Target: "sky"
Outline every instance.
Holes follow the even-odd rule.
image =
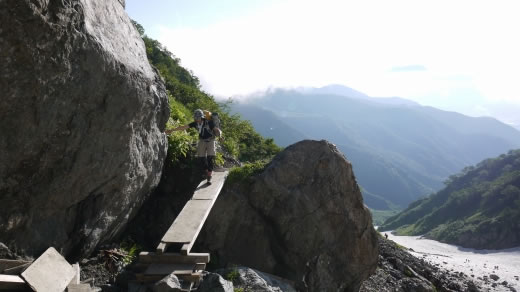
[[[507,122],[520,124],[520,33],[520,1],[440,0],[433,1],[413,0],[374,1],[322,0],[318,1],[296,0],[152,0],[146,1],[126,0],[126,10],[130,17],[143,25],[148,36],[158,40],[181,60],[181,64],[199,77],[204,90],[218,98],[235,97],[276,87],[288,88],[301,86],[318,87],[334,84],[341,84],[375,97],[397,96],[413,100],[423,104],[473,115],[493,115]]]

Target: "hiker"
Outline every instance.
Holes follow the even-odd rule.
[[[204,113],[201,109],[194,110],[194,122],[169,130],[165,130],[166,134],[169,134],[174,131],[185,130],[189,128],[196,128],[199,133],[199,140],[197,146],[197,157],[199,157],[201,164],[206,173],[207,183],[211,185],[211,179],[214,166],[214,162],[216,153],[215,148],[215,137],[221,137],[221,131],[212,119],[211,120],[207,120]]]
[[[388,236],[386,232],[385,234],[384,234],[386,239],[388,239]]]

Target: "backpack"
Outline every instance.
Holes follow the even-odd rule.
[[[212,120],[215,126],[216,127],[220,129],[220,121],[218,113],[214,112],[213,113],[209,111],[205,110],[203,110],[204,115],[206,120],[208,121]]]

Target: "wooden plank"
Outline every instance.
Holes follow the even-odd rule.
[[[201,183],[193,195],[192,199],[197,200],[202,200],[200,199],[209,200],[213,200],[217,198],[224,184],[225,179],[229,173],[226,171],[224,172],[214,172],[212,176],[212,184],[210,185]]]
[[[75,273],[74,277],[69,284],[69,286],[73,284],[74,284],[78,285],[82,283],[80,283],[80,267],[79,263],[76,263],[72,265],[73,268]]]
[[[201,228],[210,211],[214,201],[212,200],[189,200],[166,234],[162,238],[161,242],[166,243],[189,243],[194,240],[200,231]]]
[[[168,264],[166,263],[188,264],[205,263],[209,263],[210,259],[210,253],[191,253],[187,255],[182,255],[178,253],[167,253],[159,254],[151,252],[141,252],[139,255],[139,263],[161,263]]]
[[[160,243],[156,249],[156,252],[159,254],[164,253],[166,251],[167,245],[166,243],[162,242],[160,242]]]
[[[144,273],[146,275],[168,275],[174,272],[177,274],[190,274],[192,273],[195,266],[194,264],[151,264]]]
[[[188,201],[187,203],[175,220],[170,228],[163,237],[161,241],[163,243],[189,243],[195,240],[213,205],[222,187],[228,172],[224,172],[218,173],[218,181],[204,189],[203,193],[200,188],[194,195],[192,200]]]
[[[187,255],[190,251],[195,241],[195,240],[189,243],[184,244],[181,248],[180,253],[183,255]]]
[[[0,274],[0,291],[28,291],[32,290],[30,288],[27,284],[20,276],[12,275],[6,275]]]
[[[183,244],[181,251],[185,256],[189,253],[210,211],[224,184],[225,179],[228,175],[228,171],[222,172],[214,172],[213,177],[213,183],[208,185],[201,181],[192,198],[184,207],[162,239],[156,250],[157,253],[164,253],[170,244]]]
[[[201,263],[202,264],[151,264],[144,273],[146,275],[168,275],[172,273],[176,275],[184,275],[191,274],[197,271],[204,270],[206,265]]]
[[[15,267],[29,263],[31,263],[31,261],[21,260],[16,260],[0,259],[0,273],[4,271],[5,269],[9,269]]]
[[[34,291],[64,291],[67,286],[75,275],[75,271],[72,267],[55,249],[51,247],[44,253],[30,266],[23,272],[21,276],[29,285]]]
[[[69,284],[67,287],[67,291],[70,292],[92,292],[93,290],[90,285],[91,284]]]

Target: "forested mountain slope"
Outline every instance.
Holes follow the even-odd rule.
[[[450,177],[445,187],[441,191],[426,198],[413,203],[401,213],[387,220],[379,229],[384,230],[396,229],[399,234],[408,235],[423,235],[433,239],[466,247],[496,249],[520,246],[520,150],[513,150],[494,159],[487,159],[479,163],[474,167],[467,167],[460,173]]]

